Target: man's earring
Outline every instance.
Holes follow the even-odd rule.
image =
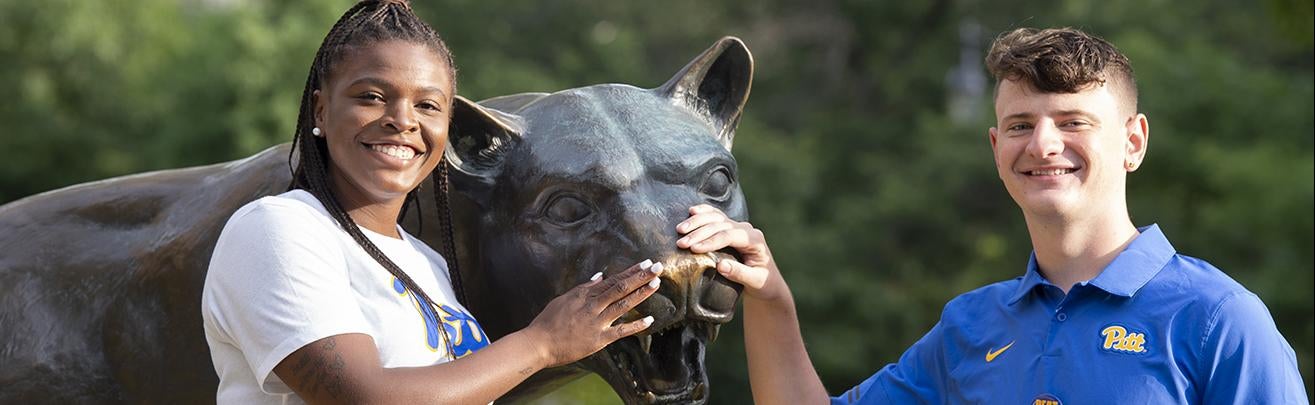
[[[1131,162],[1127,162],[1127,168],[1130,170],[1135,168],[1136,167],[1136,163],[1129,161]]]
[[[313,127],[312,131],[311,131],[314,136],[321,137],[322,135],[322,131],[317,127]]]

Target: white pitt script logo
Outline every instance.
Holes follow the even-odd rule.
[[[1102,329],[1101,334],[1104,338],[1103,345],[1103,349],[1120,352],[1131,353],[1143,353],[1147,350],[1144,346],[1145,340],[1145,333],[1139,333],[1131,332],[1126,328],[1119,325],[1112,325]]]

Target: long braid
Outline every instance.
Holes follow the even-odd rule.
[[[418,202],[418,191],[423,185],[423,183],[415,189],[407,193],[400,212],[398,222],[401,223],[406,217],[410,209],[417,206]],[[424,233],[423,213],[417,211],[417,228],[416,235],[423,235]]]
[[[450,280],[459,302],[464,306],[467,302],[464,289],[462,285],[454,239],[454,229],[449,202],[448,161],[444,158],[433,177],[434,189],[433,193],[441,220],[440,232],[443,236],[445,255],[448,259],[449,274]]]
[[[317,198],[335,221],[359,246],[415,296],[424,317],[434,316],[448,354],[455,357],[455,349],[441,322],[437,303],[417,283],[370,240],[335,198],[329,181],[327,145],[323,138],[309,135],[314,125],[314,91],[322,88],[329,76],[332,64],[342,57],[349,45],[370,43],[393,39],[409,40],[431,46],[446,64],[455,91],[455,70],[450,52],[436,32],[412,13],[408,3],[396,0],[365,0],[354,5],[334,24],[317,52],[308,76],[301,103],[289,164],[293,167],[293,180],[288,189],[304,189]],[[449,230],[446,249],[451,261],[450,280],[458,294],[458,303],[464,303]],[[446,211],[446,195],[439,204],[442,212]],[[293,155],[301,157],[294,165]]]

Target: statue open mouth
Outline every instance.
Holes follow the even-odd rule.
[[[681,255],[662,261],[669,265],[668,278],[659,292],[619,321],[624,322],[636,320],[643,314],[655,315],[655,323],[639,334],[618,340],[590,358],[587,364],[605,378],[627,404],[706,404],[709,388],[704,360],[706,346],[715,340],[720,326],[731,320],[740,288],[716,273],[715,266],[719,260],[734,258],[733,254],[724,251],[697,255]]]
[[[719,325],[702,321],[681,321],[648,331],[643,334],[625,338],[610,345],[597,355],[603,357],[606,366],[620,372],[599,374],[609,376],[608,382],[627,404],[699,404],[706,403],[708,390],[704,357],[707,343],[715,339]]]

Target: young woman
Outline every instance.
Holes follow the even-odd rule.
[[[355,5],[332,27],[316,55],[307,80],[294,140],[297,161],[290,192],[246,204],[228,220],[213,254],[203,293],[204,328],[219,381],[218,403],[410,403],[481,404],[491,402],[540,369],[576,361],[651,324],[651,317],[628,323],[612,323],[656,290],[662,265],[643,263],[604,279],[600,275],[552,301],[530,325],[491,344],[458,299],[459,281],[439,254],[404,231],[396,224],[406,199],[442,161],[455,88],[455,71],[450,53],[436,32],[413,14],[408,2],[366,0]],[[435,188],[445,192],[446,170],[439,169]]]

